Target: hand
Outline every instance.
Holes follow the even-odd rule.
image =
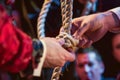
[[[90,46],[93,42],[95,42],[99,40],[106,34],[109,29],[115,26],[116,26],[115,21],[111,12],[106,12],[102,13],[99,13],[91,15],[85,16],[78,18],[74,19],[72,22],[73,26],[72,27],[72,33],[75,38],[80,40],[80,42],[79,46],[82,47],[86,47]]]
[[[64,49],[61,45],[64,44],[64,40],[59,40],[59,41],[54,38],[44,38],[40,40],[45,44],[45,47],[46,51],[45,49],[46,56],[45,61],[43,67],[55,67],[59,66],[62,67],[65,63],[67,61],[74,61],[75,59],[75,58],[74,54],[71,53]]]

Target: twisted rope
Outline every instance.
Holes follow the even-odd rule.
[[[39,15],[37,22],[38,22],[37,25],[37,31],[38,37],[39,39],[43,37],[45,37],[45,23],[48,12],[50,8],[51,4],[53,0],[45,0],[43,4],[43,6]],[[34,75],[35,76],[39,76],[40,75],[40,71],[41,70],[38,69],[34,70],[33,76]],[[41,62],[43,63],[42,59]],[[40,66],[39,64],[38,66]],[[39,72],[38,73],[38,71],[39,71]]]
[[[72,18],[73,12],[72,14],[73,4],[73,0],[61,0],[61,3],[65,1],[66,2],[65,6],[65,10],[66,10],[65,13],[62,13],[63,16],[62,16],[64,20],[63,21],[64,24],[62,26],[64,30],[64,32],[70,34],[71,24]],[[63,10],[64,8],[62,8],[62,6],[64,7],[64,5],[63,5],[61,5],[61,7]]]
[[[65,0],[61,0],[61,8],[62,20],[62,26],[66,25],[65,24],[65,22],[66,14],[65,16],[66,12],[66,1]]]
[[[77,44],[76,40],[70,35],[71,24],[72,18],[72,5],[73,7],[72,3],[73,5],[73,0],[61,0],[61,4],[62,14],[62,23],[63,21],[62,26],[64,30],[64,32],[60,33],[61,34],[56,37],[57,39],[64,38],[64,39],[66,43],[62,46],[65,48],[72,48],[73,49]],[[45,37],[45,36],[44,32],[45,34],[44,28],[45,24],[45,20],[50,6],[52,1],[53,0],[45,0],[45,3],[44,1],[43,7],[40,14],[39,15],[37,27],[38,35],[39,40],[41,37]],[[62,68],[60,67],[56,67],[53,72],[53,74],[51,78],[51,80],[59,80],[59,77],[61,73]]]
[[[62,26],[64,31],[59,34],[56,38],[58,39],[63,38],[65,40],[65,44],[63,46],[65,49],[70,48],[73,50],[74,48],[78,43],[78,41],[76,41],[70,34],[71,25],[72,17],[73,12],[72,14],[73,4],[73,0],[61,0],[61,4],[62,14]],[[56,67],[53,72],[51,79],[52,80],[59,80],[59,78],[61,74],[62,67]]]
[[[38,19],[37,23],[38,21],[37,26],[37,30],[39,40],[41,37],[45,37],[45,28],[44,30],[45,26],[45,23],[47,14],[51,5],[52,0],[45,0],[43,4],[43,6],[39,15]]]

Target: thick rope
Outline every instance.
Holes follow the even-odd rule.
[[[45,24],[46,18],[50,8],[51,4],[53,0],[45,0],[42,7],[41,11],[39,15],[38,19],[37,23],[38,21],[37,26],[37,34],[40,41],[40,38],[45,37]],[[40,76],[40,72],[37,72],[41,70],[37,69],[36,69],[33,74],[35,76]],[[42,61],[42,60],[41,59],[41,61]]]
[[[62,23],[63,21],[62,26],[64,30],[64,32],[60,33],[61,34],[56,37],[57,39],[64,38],[65,42],[66,43],[62,46],[67,49],[68,48],[72,48],[73,49],[77,44],[76,40],[70,35],[71,24],[72,18],[72,5],[73,7],[72,3],[73,5],[73,0],[61,0],[61,4],[62,14]],[[41,37],[45,37],[45,32],[44,28],[45,24],[45,20],[47,15],[47,13],[51,4],[52,0],[45,0],[44,5],[43,3],[43,7],[39,15],[37,27],[38,35],[39,40]],[[61,73],[62,68],[60,67],[56,67],[53,72],[53,74],[51,78],[51,80],[59,80],[59,77]]]
[[[73,0],[61,0],[61,4],[62,14],[62,22],[63,32],[59,32],[61,33],[56,37],[58,39],[63,38],[65,40],[65,44],[63,46],[65,49],[70,48],[73,50],[74,48],[78,43],[79,42],[75,40],[70,34],[71,25],[72,17],[73,2]],[[60,74],[61,76],[62,67],[56,67],[53,72],[51,79],[52,80],[59,80]]]
[[[62,13],[64,20],[63,21],[64,25],[61,26],[64,28],[64,32],[70,34],[71,24],[72,18],[73,12],[72,14],[73,4],[73,0],[66,0],[66,4],[65,6],[67,7],[65,7],[66,9],[65,13]],[[65,1],[65,0],[61,0],[61,1]],[[62,5],[61,6],[62,8]],[[63,4],[63,6],[64,6],[64,5]],[[65,17],[65,18],[64,19],[64,17]]]
[[[52,0],[45,0],[43,4],[43,6],[39,15],[38,19],[37,23],[38,21],[37,26],[37,30],[39,40],[41,37],[45,37],[45,28],[44,30],[45,26],[45,23],[47,14],[51,5]]]
[[[61,8],[62,20],[62,26],[66,25],[65,24],[65,22],[66,14],[65,16],[66,12],[66,1],[65,0],[61,0]]]

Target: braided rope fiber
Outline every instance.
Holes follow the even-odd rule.
[[[64,8],[62,8],[62,5],[64,7],[65,6],[65,12],[66,13],[62,13],[63,17],[62,15],[63,18],[62,23],[63,21],[63,25],[62,26],[64,30],[64,32],[70,34],[71,24],[72,18],[73,12],[72,14],[73,4],[73,0],[62,0],[61,1],[62,4],[62,1],[64,3],[64,1],[66,2],[65,5],[63,3],[63,5],[61,4],[61,8],[63,9],[64,9]],[[62,10],[62,11],[63,11],[63,10]]]
[[[61,10],[62,14],[62,26],[64,31],[63,32],[59,32],[61,33],[56,37],[58,39],[63,38],[65,41],[66,43],[62,46],[67,49],[68,48],[72,48],[73,50],[73,46],[74,48],[77,44],[77,43],[74,38],[70,35],[71,24],[72,18],[72,14],[73,0],[61,0],[61,6],[62,12]],[[45,32],[44,28],[47,14],[51,5],[52,0],[45,0],[45,1],[42,8],[40,13],[39,16],[37,26],[38,36],[39,40],[41,37],[45,37]],[[61,72],[62,68],[60,67],[56,67],[53,72],[51,79],[52,80],[59,80],[59,79]]]
[[[37,30],[39,40],[41,37],[45,37],[45,29],[44,29],[45,27],[45,23],[47,15],[48,12],[51,5],[51,2],[54,0],[45,0],[43,4],[43,6],[39,15],[38,19],[37,23],[38,21],[37,26]]]
[[[37,34],[38,34],[38,37],[40,41],[40,38],[45,37],[45,29],[44,28],[45,28],[45,21],[46,21],[46,19],[48,12],[49,11],[51,4],[53,0],[46,0],[44,1],[40,14],[39,14],[38,21],[37,21],[38,23],[37,23]],[[34,76],[40,76],[41,73],[40,73],[40,69],[39,68],[36,68],[33,73]],[[38,66],[42,66],[39,63]],[[43,61],[41,60],[41,63],[43,63]],[[41,58],[42,59],[42,58]]]
[[[63,32],[62,32],[56,37],[57,39],[61,38],[65,38],[64,39],[66,43],[62,46],[65,48],[71,48],[74,49],[72,48],[78,44],[74,41],[76,40],[71,37],[73,36],[70,36],[71,23],[72,19],[72,14],[73,4],[73,0],[61,0],[61,4],[62,14],[62,22]],[[59,80],[60,74],[61,76],[62,67],[56,67],[56,69],[55,67],[52,75],[51,80]]]

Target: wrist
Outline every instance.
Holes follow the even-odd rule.
[[[35,61],[35,64],[38,64],[40,61],[40,59],[43,55],[43,45],[41,41],[36,39],[33,39],[33,54],[32,55]]]
[[[38,61],[40,61],[37,65],[37,67],[35,69],[34,67],[33,76],[38,77],[40,77],[42,69],[46,56],[46,42],[45,44],[44,40],[41,39],[40,41],[43,47],[42,55],[41,59],[40,57]]]
[[[104,23],[106,26],[107,28],[108,26],[108,31],[113,31],[115,29],[119,28],[120,24],[119,18],[118,18],[116,14],[111,11],[106,11],[108,12],[104,12],[105,17],[104,20],[105,18]]]

